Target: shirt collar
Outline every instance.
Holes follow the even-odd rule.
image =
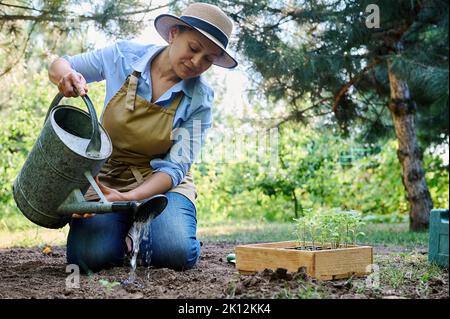
[[[167,46],[155,46],[157,45],[151,47],[139,58],[131,62],[130,64],[133,70],[140,72],[143,79],[150,86],[150,70],[149,66],[154,57],[163,50]],[[183,80],[174,85],[171,89],[171,93],[176,93],[181,91],[190,98],[192,98],[194,88],[195,78],[193,79]],[[163,100],[166,94],[165,93],[161,98]]]
[[[165,48],[165,46],[159,46],[153,45],[148,48],[142,56],[130,62],[131,67],[136,71],[143,73],[141,74],[148,73],[148,67],[147,67],[149,64],[153,59],[161,50]]]

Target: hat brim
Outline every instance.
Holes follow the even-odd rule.
[[[169,42],[169,31],[173,26],[180,25],[188,27],[197,31],[211,41],[212,43],[223,51],[222,55],[214,60],[213,64],[222,67],[232,69],[230,68],[235,68],[238,64],[236,60],[228,53],[221,43],[209,34],[200,29],[195,27],[190,24],[185,22],[177,17],[169,14],[162,14],[157,17],[154,22],[155,28],[157,31],[166,42]]]

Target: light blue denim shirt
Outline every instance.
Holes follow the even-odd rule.
[[[178,92],[183,91],[184,97],[181,101],[174,116],[173,133],[174,144],[167,155],[163,158],[150,161],[150,165],[155,172],[161,171],[171,175],[173,187],[177,186],[185,176],[199,152],[204,143],[207,131],[212,125],[212,108],[214,97],[214,92],[201,76],[193,79],[180,81],[163,94],[155,103],[162,107],[168,107]],[[125,82],[128,75],[135,71],[142,72],[139,80],[137,94],[149,101],[152,99],[152,86],[150,72],[150,64],[152,60],[165,46],[145,45],[129,41],[119,41],[113,45],[93,51],[73,56],[62,56],[70,64],[73,69],[82,74],[88,83],[96,81],[106,80],[106,95],[104,105],[105,106]]]

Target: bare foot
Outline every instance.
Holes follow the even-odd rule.
[[[131,253],[132,249],[132,242],[131,238],[127,235],[125,239],[127,247],[127,254]]]

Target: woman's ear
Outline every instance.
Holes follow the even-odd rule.
[[[174,26],[170,28],[169,33],[169,38],[168,40],[169,44],[172,44],[174,39],[175,39],[179,32],[178,27],[176,26]]]

